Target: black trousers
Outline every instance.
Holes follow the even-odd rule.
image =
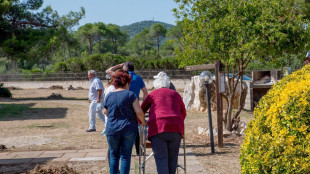
[[[137,135],[135,140],[135,144],[136,154],[139,155],[139,149],[140,141],[139,132],[137,132]]]

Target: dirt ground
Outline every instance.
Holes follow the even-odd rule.
[[[68,90],[34,89],[26,90],[10,90],[13,94],[14,99],[0,99],[0,106],[4,104],[14,104],[27,106],[30,109],[24,110],[20,116],[11,118],[5,118],[0,120],[0,143],[9,148],[5,151],[25,151],[48,150],[94,149],[108,148],[106,138],[101,136],[100,132],[105,128],[98,118],[96,123],[97,132],[87,133],[85,131],[88,127],[88,104],[87,100],[88,90]],[[224,138],[224,148],[217,148],[217,137],[214,137],[215,147],[215,154],[211,154],[210,143],[209,137],[205,135],[198,135],[198,127],[208,128],[208,124],[207,113],[189,111],[185,123],[186,145],[191,149],[201,163],[209,173],[226,173],[235,174],[240,173],[239,156],[239,147],[243,139],[241,136],[230,136]],[[98,162],[97,163],[69,164],[73,169],[79,173],[105,173],[107,169],[102,166],[108,166]],[[241,114],[241,120],[247,122],[252,118],[252,113],[243,111]],[[47,99],[52,93],[61,94],[64,98],[60,100],[55,100]],[[212,113],[213,119],[213,124],[216,129],[216,113]],[[29,167],[33,169],[34,165]]]

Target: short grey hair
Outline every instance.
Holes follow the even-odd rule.
[[[94,70],[89,70],[88,73],[89,73],[96,76],[96,71]]]
[[[154,89],[165,88],[169,88],[170,86],[170,78],[168,77],[164,77],[162,78],[158,78],[153,81],[153,85]]]

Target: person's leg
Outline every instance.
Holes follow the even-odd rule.
[[[168,162],[169,174],[175,174],[177,165],[178,164],[178,160],[179,150],[180,144],[182,137],[180,133],[168,132],[167,135],[169,139],[168,144]]]
[[[96,111],[97,115],[101,121],[105,124],[106,124],[105,116],[104,115],[102,111],[102,108],[103,104],[101,103],[97,103],[96,106]]]
[[[129,174],[130,169],[131,157],[132,152],[133,144],[135,140],[136,134],[136,132],[126,132],[121,135],[121,143],[120,147],[121,155],[121,166],[120,173],[123,174]]]
[[[118,172],[119,165],[120,153],[121,152],[120,147],[121,140],[120,135],[113,135],[111,136],[107,136],[107,140],[109,145],[110,153],[110,159],[109,163],[110,167],[110,174],[117,174]]]
[[[135,139],[135,143],[136,155],[139,155],[139,149],[140,141],[139,132],[137,132],[137,135]]]
[[[96,111],[96,102],[91,102],[89,108],[89,129],[96,129],[95,125],[96,123],[96,117],[95,119]]]
[[[169,173],[168,162],[168,148],[165,136],[165,133],[161,133],[154,136],[152,136],[150,140],[152,145],[152,149],[153,151],[156,164],[158,174],[167,174]]]

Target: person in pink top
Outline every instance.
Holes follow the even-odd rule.
[[[141,107],[145,114],[149,109],[148,132],[148,138],[151,142],[157,169],[158,174],[166,173],[169,174],[174,174],[176,170],[178,158],[180,143],[184,133],[184,122],[186,115],[186,111],[185,106],[179,93],[173,90],[169,89],[170,84],[170,80],[167,78],[158,78],[153,83],[155,90],[150,93],[145,99],[142,104]]]

